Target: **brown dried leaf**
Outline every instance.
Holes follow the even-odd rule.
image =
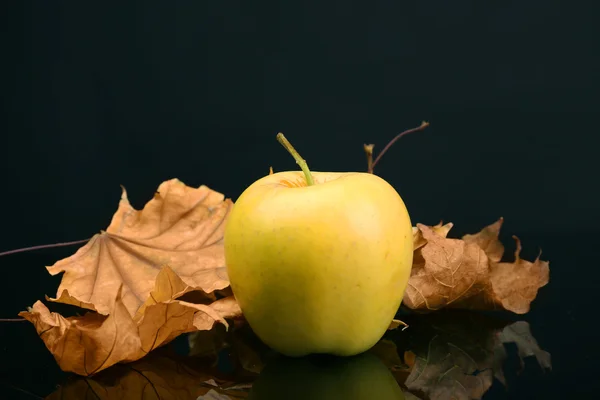
[[[486,227],[478,233],[464,235],[462,239],[468,243],[473,243],[479,246],[486,254],[491,261],[498,262],[500,261],[504,253],[504,246],[499,240],[499,235],[503,222],[503,218],[500,218],[498,221]]]
[[[222,195],[203,186],[196,189],[188,187],[174,178],[162,184],[152,200],[140,211],[134,210],[128,202],[125,189],[118,209],[107,231],[96,236],[72,256],[58,262],[47,270],[53,275],[65,271],[58,292],[58,298],[49,300],[73,305],[96,312],[90,312],[81,317],[65,318],[59,314],[50,312],[41,302],[37,302],[31,310],[20,314],[34,324],[38,333],[63,370],[87,376],[98,372],[116,363],[137,360],[183,333],[212,329],[216,322],[228,326],[226,319],[241,317],[241,310],[230,290],[224,262],[223,243],[223,223],[232,204],[230,200],[224,200]]]
[[[449,239],[438,233],[431,227],[421,224],[416,225],[427,243],[422,247],[415,250],[420,254],[416,255],[411,274],[403,302],[408,308],[435,310],[445,307],[458,300],[470,297],[484,289],[482,283],[486,280],[488,272],[488,263],[487,256],[477,245],[457,239]]]
[[[36,302],[30,312],[23,312],[19,315],[32,322],[46,346],[54,356],[61,369],[85,376],[92,375],[120,362],[128,362],[140,359],[153,350],[171,341],[180,334],[200,330],[211,330],[216,321],[227,326],[226,318],[234,318],[242,313],[233,297],[224,298],[209,304],[197,304],[169,299],[147,305],[143,314],[136,318],[132,318],[125,306],[118,291],[115,299],[113,309],[107,316],[89,311],[84,316],[65,318],[59,314],[52,312],[40,301]],[[155,292],[160,299],[164,294],[161,288],[165,287],[167,282],[172,282],[174,287],[186,285],[173,272],[169,267],[164,267],[158,275]]]
[[[59,301],[64,290],[68,290],[72,300],[79,306],[96,310],[102,314],[108,314],[115,304],[117,291],[122,287],[122,302],[133,317],[154,288],[157,275],[164,265],[169,265],[188,287],[208,293],[229,287],[222,246],[223,224],[233,203],[222,195],[204,186],[192,188],[175,179],[161,183],[153,199],[140,211],[133,209],[128,200],[124,188],[119,207],[106,231],[96,235],[72,256],[59,261],[47,269],[53,275],[64,272],[55,301]]]
[[[549,262],[540,260],[541,252],[534,262],[527,261],[520,258],[521,246],[520,240],[515,236],[513,236],[517,243],[517,247],[515,253],[515,261],[511,263],[506,262],[502,263],[491,263],[490,281],[492,290],[487,294],[493,302],[500,305],[505,309],[518,314],[524,314],[529,311],[531,302],[536,298],[539,288],[545,286],[549,281]]]
[[[549,263],[537,258],[533,263],[519,258],[521,244],[517,238],[516,260],[512,263],[499,263],[503,256],[504,248],[498,237],[504,219],[500,218],[498,221],[486,227],[478,233],[463,236],[462,240],[445,238],[452,224],[439,224],[431,228],[420,223],[413,232],[414,243],[413,268],[403,302],[407,307],[417,310],[436,310],[444,307],[472,309],[493,309],[502,308],[520,314],[527,313],[540,288],[549,282]]]
[[[417,227],[413,227],[413,251],[417,250],[427,244],[427,240],[423,236],[421,230]],[[430,227],[434,232],[441,236],[445,238],[453,226],[452,223],[443,224],[442,220],[441,222],[434,226]]]
[[[519,314],[526,314],[530,309],[530,305],[537,295],[539,289],[549,283],[549,262],[540,260],[539,254],[534,263],[520,258],[521,246],[520,240],[516,236],[512,237],[516,241],[515,262],[496,262],[502,259],[502,252],[504,247],[498,240],[499,231],[503,221],[501,219],[495,223],[486,227],[478,234],[465,236],[466,239],[481,246],[491,258],[489,264],[489,277],[485,285],[485,290],[470,298],[457,302],[452,306],[463,308],[484,310],[501,308]]]
[[[59,314],[49,311],[41,301],[37,301],[30,311],[18,314],[33,323],[38,333],[56,360],[62,370],[74,372],[80,375],[92,375],[116,363],[123,361],[134,361],[141,348],[141,341],[139,336],[131,333],[136,331],[136,327],[121,299],[119,291],[115,297],[114,307],[111,314],[107,316],[90,312],[80,317],[65,318]]]

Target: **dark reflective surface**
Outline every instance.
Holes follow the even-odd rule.
[[[37,353],[39,364],[34,368],[33,359],[21,366],[20,372],[26,371],[30,378],[13,372],[3,376],[3,383],[14,398],[45,397],[49,399],[79,398],[84,399],[141,398],[164,399],[233,399],[240,398],[263,399],[343,399],[467,399],[492,398],[485,395],[492,389],[507,391],[523,373],[539,377],[539,381],[531,384],[529,390],[544,392],[544,385],[550,381],[551,355],[537,344],[528,323],[479,313],[456,311],[445,311],[429,315],[407,315],[403,317],[410,328],[391,331],[372,349],[356,357],[345,358],[315,356],[293,359],[276,354],[259,341],[247,325],[227,334],[222,330],[183,336],[169,345],[134,363],[114,366],[92,377],[80,377],[59,373],[34,336],[30,341]],[[30,335],[31,328],[24,323],[19,326],[11,325],[8,329]],[[43,373],[51,376],[44,379]]]
[[[117,365],[93,377],[84,378],[61,372],[31,325],[26,322],[0,323],[0,391],[10,399],[50,398],[55,399],[101,399],[124,398],[167,399],[308,398],[345,398],[472,399],[587,398],[595,389],[596,356],[598,347],[593,328],[595,282],[593,273],[586,279],[572,269],[587,260],[593,262],[586,253],[571,250],[592,248],[598,237],[592,235],[582,238],[523,237],[524,242],[540,244],[550,262],[551,282],[541,290],[529,313],[522,316],[502,312],[440,311],[425,316],[401,312],[398,316],[410,325],[407,329],[391,331],[368,353],[355,358],[341,360],[328,357],[310,357],[296,360],[278,356],[258,340],[247,326],[226,334],[224,330],[185,335],[141,360],[127,365]],[[35,265],[44,264],[38,256],[24,255],[19,259]]]

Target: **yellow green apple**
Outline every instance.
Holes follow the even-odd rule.
[[[369,173],[353,172],[311,172],[299,161],[304,172],[289,171],[270,174],[251,184],[238,198],[227,220],[224,235],[225,259],[232,290],[249,325],[260,339],[274,350],[289,356],[300,356],[317,353],[351,356],[368,350],[383,336],[399,307],[407,285],[412,265],[413,249],[411,221],[403,200],[394,188],[382,178]]]
[[[397,381],[381,360],[368,352],[352,357],[337,358],[322,360],[307,357],[301,358],[292,358],[280,357],[268,362],[257,379],[253,384],[248,396],[248,400],[293,399],[327,400],[334,399],[375,400],[403,400],[405,396]]]

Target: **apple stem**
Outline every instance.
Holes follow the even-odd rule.
[[[376,158],[375,161],[371,162],[373,149],[372,145],[367,146],[367,145],[364,146],[368,161],[368,173],[373,173],[374,168],[379,161],[389,148],[398,140],[402,137],[408,134],[419,131],[423,130],[430,125],[427,121],[422,121],[421,126],[407,130],[399,134],[390,141],[379,154]]]
[[[276,137],[279,143],[292,155],[296,162],[300,167],[304,174],[306,179],[307,185],[310,186],[314,185],[314,181],[311,173],[306,162],[295,149],[290,142],[286,139],[282,132],[279,132]]]

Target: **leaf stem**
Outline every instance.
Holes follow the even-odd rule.
[[[0,253],[0,257],[2,256],[14,254],[24,252],[31,251],[48,248],[62,247],[84,243],[90,240],[90,238],[82,240],[67,242],[60,243],[41,245],[22,248],[1,252]]]
[[[305,176],[308,187],[314,185],[314,181],[311,173],[306,162],[295,149],[280,131],[276,137],[278,141],[293,157],[302,170]]]
[[[21,388],[13,385],[7,382],[1,382],[0,380],[0,385],[4,385],[11,388],[16,391],[26,394],[34,398],[44,400],[44,398],[34,393]]]
[[[419,131],[423,130],[430,125],[427,121],[422,121],[421,126],[407,130],[399,134],[390,141],[379,154],[376,158],[374,162],[373,161],[369,167],[368,165],[368,173],[373,173],[374,168],[379,161],[389,148],[398,140],[402,137],[408,134]],[[367,149],[365,146],[365,151],[367,151],[367,156],[370,157]],[[372,151],[372,147],[370,150]]]

